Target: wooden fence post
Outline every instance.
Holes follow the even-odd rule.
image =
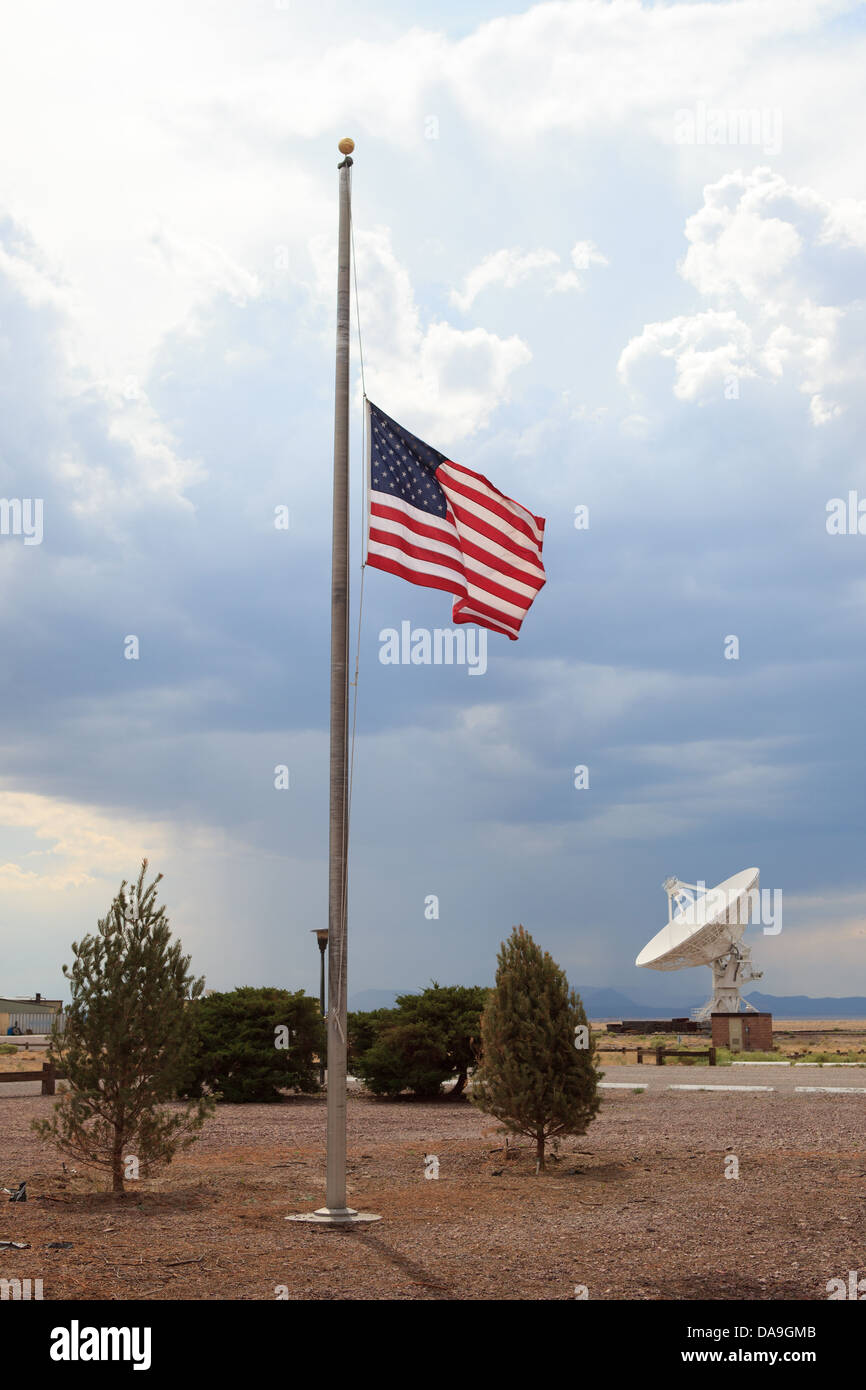
[[[711,1045],[709,1048],[709,1066],[716,1066],[716,1047]]]
[[[656,1046],[656,1064],[660,1066],[664,1065],[664,1045],[660,1044]]]
[[[49,1062],[43,1063],[42,1073],[41,1095],[55,1096],[56,1074],[54,1063]]]
[[[639,1047],[635,1050],[637,1051],[637,1063],[642,1065],[643,1061],[643,1047]]]

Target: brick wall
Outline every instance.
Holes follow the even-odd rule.
[[[714,1046],[729,1047],[729,1020],[736,1017],[742,1022],[743,1044],[743,1051],[770,1051],[773,1047],[773,1036],[772,1015],[768,1013],[735,1013],[715,1013],[711,1014],[712,1042]]]

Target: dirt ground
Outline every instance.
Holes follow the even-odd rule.
[[[43,1049],[32,1048],[27,1050],[21,1049],[14,1053],[0,1053],[0,1073],[18,1071],[39,1071],[47,1058],[47,1052]]]
[[[60,1156],[30,1131],[30,1119],[47,1115],[53,1102],[43,1097],[0,1098],[0,1186],[29,1180],[30,1201],[0,1206],[0,1238],[30,1242],[30,1250],[0,1250],[0,1278],[42,1278],[44,1299],[386,1299],[399,1300],[572,1299],[581,1284],[591,1299],[826,1300],[826,1281],[865,1267],[866,1170],[863,1096],[644,1092],[606,1092],[600,1114],[585,1138],[568,1141],[547,1173],[537,1177],[526,1140],[506,1159],[498,1126],[465,1102],[382,1102],[355,1096],[349,1100],[350,1203],[384,1216],[376,1225],[339,1230],[292,1224],[285,1215],[323,1205],[325,1103],[320,1098],[295,1098],[278,1105],[221,1106],[196,1145],[158,1179],[134,1184],[123,1200],[97,1189],[105,1178],[62,1172]],[[739,1160],[739,1178],[724,1178],[726,1151]],[[439,1179],[425,1179],[426,1155],[438,1158]]]

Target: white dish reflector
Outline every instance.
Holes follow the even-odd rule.
[[[733,876],[691,901],[684,901],[689,895],[679,894],[679,906],[669,922],[655,935],[636,958],[635,965],[665,971],[696,965],[711,965],[739,942],[752,915],[753,893],[758,891],[759,870],[751,867]]]

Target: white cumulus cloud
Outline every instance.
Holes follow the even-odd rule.
[[[497,405],[508,399],[513,372],[531,360],[531,351],[519,336],[500,337],[482,328],[460,329],[440,319],[424,325],[407,268],[395,257],[388,228],[380,228],[357,234],[359,305],[365,352],[367,392],[376,403],[412,428],[431,430],[431,443],[446,445],[473,434],[487,423]],[[333,265],[330,241],[318,238],[310,245],[321,295],[329,301],[333,292]]]
[[[524,253],[517,248],[504,248],[489,255],[468,273],[465,279],[463,291],[451,291],[451,301],[465,313],[469,310],[479,293],[492,286],[499,285],[505,288],[513,288],[537,272],[558,268],[561,259],[555,251],[543,249]]]
[[[592,265],[608,265],[607,259],[591,241],[578,241],[572,249],[571,258],[574,270],[561,270],[562,259],[556,251],[544,247],[527,253],[518,248],[504,248],[490,254],[467,274],[462,291],[452,290],[450,298],[463,313],[468,312],[480,292],[494,286],[511,289],[535,275],[539,275],[548,281],[548,288],[561,291],[583,288],[578,271],[585,271]]]
[[[866,252],[866,204],[849,198],[834,203],[812,189],[794,186],[766,167],[749,173],[733,172],[705,188],[703,207],[686,221],[685,233],[689,246],[679,272],[711,306],[648,325],[621,352],[618,370],[623,381],[634,382],[640,366],[652,358],[670,358],[675,370],[674,394],[683,401],[699,401],[719,392],[726,378],[758,377],[771,381],[791,381],[809,400],[809,417],[814,425],[826,424],[839,416],[858,387],[865,363],[861,336],[864,302],[851,295],[850,276],[843,273],[845,258]]]

